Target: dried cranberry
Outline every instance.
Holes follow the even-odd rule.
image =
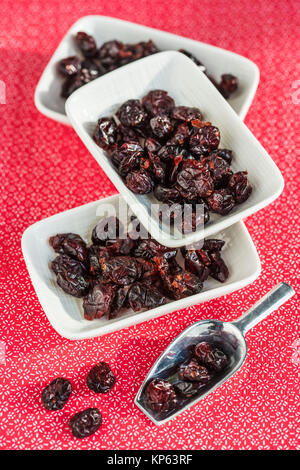
[[[180,193],[183,198],[192,199],[199,197],[208,197],[212,193],[213,189],[213,181],[207,169],[201,162],[194,160],[189,160],[184,161],[180,170],[177,176],[176,186]]]
[[[218,156],[213,154],[209,154],[209,155],[201,160],[201,161],[209,170],[214,183],[214,188],[218,189],[219,188],[225,187],[228,185],[229,179],[232,174],[232,172],[229,166],[224,159]]]
[[[62,75],[68,77],[76,75],[81,69],[81,63],[80,59],[76,56],[72,56],[61,60],[58,64],[58,72]]]
[[[238,204],[246,201],[252,192],[252,187],[247,178],[247,172],[245,171],[241,171],[235,173],[230,177],[228,186],[232,193],[236,202]]]
[[[224,352],[217,348],[213,345],[207,342],[199,342],[195,347],[194,351],[196,359],[202,364],[215,371],[220,371],[226,367],[228,363],[228,359]]]
[[[144,143],[144,147],[146,151],[152,153],[156,153],[160,150],[161,146],[161,144],[156,140],[152,138],[148,137],[145,141]]]
[[[116,379],[108,363],[104,362],[100,362],[93,366],[89,372],[87,376],[87,384],[88,388],[92,390],[96,393],[108,393],[113,387],[115,385]]]
[[[126,58],[132,58],[132,52],[130,52],[122,42],[116,40],[112,40],[104,43],[99,50],[99,57],[102,63],[108,70],[112,70],[118,66],[118,63]]]
[[[168,382],[164,380],[160,379],[154,379],[147,385],[145,400],[147,405],[155,412],[161,412],[165,413],[173,409],[176,405],[177,401],[176,394],[172,385]]]
[[[129,255],[131,251],[134,247],[135,245],[135,241],[133,240],[128,236],[127,238],[120,238],[108,240],[107,239],[106,244],[107,250],[110,256],[123,255]]]
[[[211,155],[215,155],[222,158],[230,165],[232,160],[232,151],[228,149],[222,149],[218,148],[220,149],[214,150],[215,151],[211,152]]]
[[[71,429],[73,435],[77,438],[84,438],[89,436],[95,433],[100,427],[102,423],[102,418],[101,413],[98,408],[88,408],[84,410],[77,413],[72,416],[69,422],[69,426]]]
[[[85,261],[87,257],[88,252],[86,244],[82,238],[79,235],[71,233],[65,233],[63,234],[57,234],[56,236],[50,237],[49,242],[53,248],[55,252],[59,253],[63,253],[81,261]]]
[[[230,95],[236,91],[238,87],[238,80],[236,76],[229,74],[225,74],[221,75],[221,81],[219,84],[219,90],[221,93],[226,99],[230,97]]]
[[[107,316],[110,312],[114,297],[115,293],[114,287],[108,284],[101,282],[96,282],[85,298],[84,296],[83,302],[84,318],[87,320],[92,320],[96,318],[100,318],[107,313]]]
[[[211,262],[210,267],[210,275],[217,280],[222,283],[226,281],[229,276],[229,271],[225,263],[220,254],[220,252],[216,251],[218,252],[212,252],[210,255]]]
[[[88,262],[90,273],[93,275],[98,276],[101,274],[102,270],[101,266],[103,261],[109,258],[109,252],[105,247],[98,245],[93,245],[89,247],[88,252]]]
[[[220,140],[220,132],[218,128],[214,126],[210,125],[205,125],[205,126],[198,128],[195,132],[191,137],[189,143],[190,149],[194,155],[198,156],[206,154],[212,150],[214,150],[218,147]]]
[[[98,245],[104,245],[107,239],[115,239],[120,236],[123,232],[123,226],[117,217],[109,216],[109,217],[102,219],[94,228],[92,232],[92,236],[91,236],[93,244]]]
[[[173,119],[177,119],[176,120],[189,122],[195,119],[197,119],[201,120],[203,118],[199,109],[195,107],[180,106],[173,108],[172,115]]]
[[[194,396],[203,388],[204,384],[203,384],[199,382],[193,382],[181,381],[174,384],[174,388],[176,392],[177,392],[182,396],[186,398],[190,398]]]
[[[105,73],[104,69],[98,61],[98,64],[95,60],[89,59],[85,59],[81,64],[81,78],[84,83],[88,83],[93,80],[97,78]]]
[[[150,126],[152,130],[153,133],[157,138],[162,139],[166,138],[173,130],[173,127],[171,121],[168,116],[164,115],[157,115],[150,120]]]
[[[121,122],[124,126],[133,127],[142,127],[145,123],[147,118],[147,114],[139,100],[131,99],[122,104],[118,111],[117,115]]]
[[[106,150],[110,149],[116,142],[117,136],[117,126],[113,118],[104,117],[100,119],[99,118],[97,126],[94,132],[94,139],[97,144],[102,148]]]
[[[133,252],[134,256],[148,259],[152,259],[154,255],[155,256],[161,256],[165,258],[165,259],[169,259],[175,257],[177,253],[177,249],[164,246],[155,240],[150,238],[148,239],[144,239],[138,240],[137,245]]]
[[[184,206],[182,213],[182,233],[189,233],[194,232],[204,226],[208,222],[209,218],[209,214],[207,206],[203,201],[203,204],[198,203],[195,207],[195,205],[186,207]]]
[[[161,148],[158,152],[158,156],[159,156],[161,160],[166,161],[172,160],[175,156],[179,155],[181,151],[180,147],[176,145],[166,145],[162,147]]]
[[[144,155],[144,151],[140,145],[136,143],[128,142],[130,143],[124,143],[120,148],[116,150],[112,156],[112,160],[116,167],[118,165],[118,170],[121,176],[125,176],[131,171],[138,167],[140,158]]]
[[[153,190],[154,184],[153,180],[148,172],[144,170],[139,170],[137,171],[133,171],[126,176],[126,186],[133,192],[137,194],[147,194],[151,192]]]
[[[166,91],[162,90],[151,90],[147,95],[143,97],[142,102],[143,105],[151,116],[164,115],[170,115],[175,105],[174,100],[170,97]]]
[[[157,185],[154,189],[154,195],[159,201],[169,203],[176,202],[180,202],[181,198],[180,194],[177,188],[173,187],[169,188],[161,185]]]
[[[117,129],[117,142],[120,146],[124,143],[134,143],[139,144],[139,140],[138,136],[133,128],[127,127],[120,123]]]
[[[166,165],[165,163],[161,161],[159,157],[153,153],[148,152],[148,157],[146,158],[142,158],[140,161],[140,165],[141,169],[143,169],[149,172],[155,183],[165,183],[166,177]]]
[[[57,282],[60,287],[67,293],[73,296],[78,297],[83,297],[87,292],[89,285],[86,269],[84,265],[79,261],[68,256],[69,255],[62,254],[57,257],[51,264],[51,268],[57,276]]]
[[[216,213],[223,215],[227,215],[233,208],[235,204],[234,198],[233,197],[229,189],[221,189],[214,191],[212,195],[208,197],[207,201],[208,201],[209,206],[210,210]]]
[[[126,286],[122,287],[119,287],[116,292],[111,309],[108,316],[109,319],[115,318],[122,308],[126,306],[127,302],[127,297],[130,286]]]
[[[182,380],[191,381],[202,382],[200,383],[206,384],[210,379],[210,375],[205,367],[200,365],[197,361],[196,359],[192,359],[186,364],[184,364],[180,365],[179,370],[179,375]]]
[[[64,98],[68,98],[73,92],[85,84],[82,80],[81,76],[78,74],[67,78],[64,82],[62,86],[61,92],[61,96]]]
[[[199,250],[187,250],[184,256],[185,260],[185,269],[190,272],[198,276],[198,277],[202,282],[206,281],[210,273],[210,269],[208,264],[207,266],[203,261],[203,260],[199,254]]]
[[[141,274],[141,268],[138,263],[135,259],[128,256],[117,256],[109,259],[102,264],[102,272],[107,276],[108,276],[113,283],[123,286],[131,284],[138,279]]]
[[[181,123],[174,132],[171,138],[168,140],[167,145],[170,146],[172,145],[177,146],[183,146],[186,142],[188,139],[190,135],[190,130],[187,123]]]
[[[55,379],[49,384],[45,387],[42,393],[42,401],[44,408],[50,411],[53,411],[62,409],[68,400],[70,396],[72,391],[72,387],[70,381],[65,378],[59,377]]]
[[[97,54],[97,46],[94,38],[91,36],[84,32],[78,32],[75,37],[75,41],[78,47],[82,53],[85,57],[91,57]]]
[[[206,251],[212,252],[221,251],[225,244],[225,241],[217,239],[205,239],[203,245],[203,250],[208,250]]]

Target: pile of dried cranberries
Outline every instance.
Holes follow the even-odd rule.
[[[175,411],[183,407],[191,397],[195,397],[205,387],[211,384],[212,380],[223,372],[229,362],[228,358],[224,352],[217,346],[206,341],[202,341],[192,347],[192,354],[189,354],[188,360],[183,363],[177,364],[170,372],[166,371],[165,378],[156,378],[146,385],[144,392],[144,404],[156,414],[162,416],[168,412]],[[171,378],[169,382],[168,378],[169,374]]]
[[[51,262],[51,268],[57,276],[57,283],[66,293],[79,298],[83,298],[84,317],[89,321],[106,315],[109,319],[115,318],[123,308],[130,308],[136,312],[142,309],[151,309],[166,303],[168,299],[176,300],[199,293],[202,289],[204,281],[210,276],[223,283],[229,275],[228,269],[221,256],[221,251],[225,242],[221,240],[213,239],[206,239],[201,249],[182,248],[181,253],[184,259],[184,269],[176,260],[177,250],[162,245],[151,238],[136,238],[136,233],[126,231],[117,217],[108,217],[100,221],[92,232],[92,245],[88,247],[84,240],[79,235],[72,233],[57,234],[49,239],[50,244],[59,255]],[[139,222],[133,216],[132,222],[138,230]]]
[[[95,79],[122,66],[139,59],[156,53],[160,51],[152,40],[145,42],[141,42],[134,44],[126,44],[117,40],[113,40],[106,42],[98,49],[95,39],[90,35],[84,32],[78,32],[74,38],[76,47],[83,57],[83,60],[77,56],[72,56],[61,60],[58,64],[58,72],[64,79],[61,92],[62,97],[67,98],[77,89]],[[238,87],[238,78],[230,74],[222,74],[220,83],[217,83],[211,76],[207,74],[208,77],[220,92],[227,99]],[[199,60],[186,50],[180,49],[179,51],[188,57],[206,73],[205,67]]]
[[[129,189],[137,194],[147,194],[153,191],[157,200],[169,205],[176,205],[181,209],[186,202],[194,206],[204,204],[204,224],[209,221],[209,211],[224,215],[228,214],[236,205],[244,202],[250,196],[252,188],[248,180],[246,171],[233,172],[231,168],[232,150],[219,148],[220,138],[220,130],[209,122],[203,121],[201,111],[196,107],[175,106],[174,100],[164,90],[152,90],[140,100],[132,99],[125,102],[116,112],[116,116],[100,118],[94,132],[94,141],[108,153],[113,164]]]
[[[62,377],[55,378],[55,379],[43,389],[41,398],[44,408],[49,411],[54,411],[62,409],[65,405],[70,397],[72,390],[71,382],[67,379]],[[89,436],[96,432],[100,427],[102,423],[102,416],[100,410],[97,408],[87,408],[73,415],[69,421],[69,426],[71,429],[73,435],[77,438],[84,438]],[[96,393],[108,393],[113,387],[115,385],[116,379],[108,363],[104,362],[99,362],[91,369],[87,376],[86,383],[89,389],[90,389]]]

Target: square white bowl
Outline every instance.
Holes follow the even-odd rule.
[[[207,280],[201,293],[146,311],[138,313],[128,310],[115,319],[110,320],[103,318],[92,321],[85,320],[83,316],[82,299],[77,299],[65,293],[56,283],[56,277],[51,271],[49,265],[56,255],[48,243],[49,237],[58,233],[72,232],[80,234],[86,242],[90,242],[92,229],[100,220],[97,212],[110,204],[113,216],[118,214],[120,195],[116,195],[75,208],[58,214],[40,221],[27,228],[22,237],[22,250],[29,274],[42,307],[55,330],[64,337],[74,340],[99,336],[193,305],[227,294],[241,288],[254,281],[260,275],[260,262],[255,247],[247,230],[242,222],[237,223],[215,236],[227,241],[222,253],[230,274],[228,279],[223,285],[211,277]]]
[[[156,240],[165,245],[175,247],[190,244],[202,238],[207,237],[244,218],[269,204],[281,193],[284,185],[282,176],[271,158],[226,101],[196,65],[183,54],[173,51],[156,54],[130,64],[98,79],[75,91],[66,101],[66,111],[73,127],[86,146],[116,187],[131,208]],[[247,170],[249,179],[253,187],[252,195],[242,204],[236,205],[227,216],[210,213],[210,220],[202,230],[178,236],[173,232],[165,231],[151,214],[152,204],[159,204],[152,193],[147,195],[138,195],[129,190],[116,170],[107,154],[95,143],[92,137],[98,118],[113,114],[123,102],[131,98],[140,98],[152,89],[166,89],[177,105],[183,105],[199,107],[206,121],[210,121],[220,129],[221,135],[220,148],[225,147],[233,150],[232,170]]]
[[[36,88],[35,95],[35,104],[39,111],[45,115],[64,124],[70,124],[65,112],[65,101],[60,95],[62,80],[58,75],[56,67],[58,61],[66,57],[77,53],[72,36],[79,31],[84,31],[94,36],[99,47],[105,42],[114,39],[129,43],[144,41],[152,39],[161,50],[176,50],[183,48],[194,54],[207,68],[208,72],[218,80],[222,73],[231,73],[237,76],[239,80],[239,90],[229,99],[229,103],[243,120],[255,95],[259,80],[259,70],[253,62],[241,56],[217,47],[183,37],[122,20],[98,15],[81,17],[69,30],[62,40],[45,69]]]

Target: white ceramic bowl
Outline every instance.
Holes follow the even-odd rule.
[[[139,313],[129,310],[113,320],[103,318],[92,321],[84,320],[81,299],[77,299],[63,292],[56,283],[55,276],[50,270],[49,265],[56,255],[48,243],[49,237],[58,233],[73,232],[80,234],[86,242],[90,241],[92,229],[99,221],[99,212],[110,204],[118,216],[120,195],[116,195],[69,210],[45,219],[29,227],[24,233],[22,239],[22,249],[25,261],[34,287],[40,302],[50,322],[57,332],[63,336],[73,340],[99,336],[117,330],[193,305],[221,296],[241,288],[254,281],[260,275],[260,262],[255,248],[247,230],[242,222],[237,223],[215,236],[227,241],[222,253],[222,255],[229,269],[230,275],[227,281],[222,284],[210,277],[205,283],[203,292],[177,301],[173,301],[157,308]]]
[[[204,236],[207,237],[244,218],[269,204],[280,194],[283,188],[283,179],[277,167],[271,158],[226,101],[196,65],[184,55],[178,52],[171,51],[159,53],[132,63],[92,82],[74,92],[66,101],[66,111],[75,130],[86,146],[125,199],[128,204],[156,240],[165,245],[175,247],[190,244],[202,238],[202,230],[178,236],[174,231],[170,233],[162,227],[151,213],[152,204],[159,204],[153,195],[138,195],[129,190],[106,154],[94,141],[92,137],[98,118],[113,114],[123,102],[131,98],[140,98],[149,91],[156,88],[167,90],[177,105],[195,106],[200,108],[205,120],[210,121],[220,129],[221,135],[220,148],[225,147],[233,150],[233,158],[232,167],[234,171],[247,170],[253,190],[247,201],[238,205],[226,216],[211,213],[210,221],[204,227]]]
[[[84,31],[94,36],[99,47],[108,40],[117,39],[129,43],[144,41],[152,39],[161,50],[176,50],[181,48],[186,49],[195,55],[207,68],[208,72],[218,80],[222,73],[231,73],[239,77],[239,89],[232,97],[229,102],[238,115],[243,119],[247,113],[256,91],[259,80],[259,70],[253,62],[237,54],[203,43],[140,25],[113,18],[95,15],[83,17],[78,20],[69,30],[48,63],[40,79],[35,92],[35,103],[40,112],[49,117],[64,124],[69,124],[68,118],[65,114],[65,102],[60,96],[62,81],[57,74],[56,65],[59,60],[76,53],[72,36],[79,31]]]

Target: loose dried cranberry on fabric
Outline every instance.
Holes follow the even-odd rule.
[[[213,194],[207,198],[207,200],[209,207],[211,211],[222,215],[227,215],[233,208],[235,204],[234,198],[233,197],[229,189],[225,188],[227,189],[219,189],[213,192]]]
[[[108,117],[104,117],[99,119],[96,127],[94,133],[94,139],[97,144],[98,145],[105,150],[109,150],[117,141],[117,127],[116,123],[113,118]]]
[[[228,187],[231,191],[233,195],[235,200],[238,204],[246,201],[249,197],[252,192],[252,187],[248,180],[246,171],[241,171],[235,173],[230,177]]]
[[[212,193],[213,189],[213,181],[208,170],[201,162],[194,160],[188,159],[190,160],[185,160],[182,164],[181,170],[178,172],[176,186],[180,193],[182,197],[190,200],[195,199],[198,197],[208,197]]]
[[[63,253],[81,261],[85,261],[87,257],[88,251],[86,244],[82,238],[78,234],[70,233],[66,233],[62,234],[57,234],[56,236],[50,237],[49,242],[55,252],[59,253]]]
[[[220,254],[220,252],[212,252],[210,255],[211,262],[210,267],[210,275],[217,280],[222,283],[226,281],[229,276],[229,272],[228,268],[225,263]]]
[[[89,283],[87,274],[86,269],[83,263],[65,254],[61,254],[57,258],[51,262],[51,268],[57,276],[57,284],[67,293],[73,296],[78,297],[83,297],[87,292],[89,287]]]
[[[147,171],[143,170],[139,170],[137,171],[133,171],[126,176],[125,184],[131,191],[137,194],[146,194],[150,193],[153,189],[154,185],[154,182],[150,175]]]
[[[202,120],[202,115],[199,109],[195,107],[179,106],[178,106],[173,109],[172,114],[172,118],[181,121],[189,122],[196,119]]]
[[[225,353],[213,345],[207,342],[199,342],[195,347],[194,353],[197,360],[202,364],[203,364],[210,369],[214,371],[218,371],[218,372],[222,370],[228,365],[228,359]]]
[[[150,119],[150,126],[152,130],[153,133],[157,138],[162,139],[166,138],[173,130],[173,126],[169,117],[165,115],[158,115]]]
[[[207,369],[199,364],[196,359],[192,359],[186,364],[181,364],[179,368],[179,377],[183,380],[195,382],[201,382],[202,384],[206,384],[210,379],[211,377]]]
[[[78,32],[75,37],[75,41],[78,47],[82,53],[85,57],[92,57],[96,55],[97,53],[97,46],[94,38],[86,33],[84,32]]]
[[[76,75],[81,69],[81,63],[80,59],[76,56],[72,56],[64,59],[58,62],[58,72],[62,75],[68,77]]]
[[[87,376],[87,387],[96,393],[108,393],[114,386],[116,382],[116,378],[111,369],[108,363],[102,361],[98,363],[94,366],[92,368],[89,372]]]
[[[146,389],[145,400],[146,404],[155,412],[161,412],[165,413],[175,408],[177,401],[176,394],[172,385],[168,382],[164,380],[160,379],[153,379],[149,384]]]
[[[219,90],[221,93],[226,99],[230,97],[230,95],[236,91],[238,87],[238,78],[235,76],[231,74],[225,74],[221,75],[221,80],[219,84]]]
[[[109,284],[99,281],[94,284],[92,288],[87,295],[83,300],[84,319],[89,320],[93,320],[97,318],[100,318],[104,315],[108,315],[111,309],[115,293],[114,287]]]
[[[42,394],[42,402],[45,409],[50,411],[54,411],[62,409],[68,400],[70,396],[72,391],[72,387],[70,381],[65,378],[59,377],[54,379],[51,383],[44,388]]]
[[[92,236],[91,236],[93,244],[98,245],[104,245],[107,239],[115,239],[122,234],[124,230],[123,226],[118,218],[114,216],[110,216],[101,220],[94,228],[92,232]]]
[[[101,413],[98,408],[88,408],[84,410],[77,413],[72,416],[69,422],[69,426],[71,429],[73,435],[77,438],[84,438],[89,436],[95,433],[100,427],[102,423],[102,418]]]
[[[214,126],[210,125],[206,125],[206,126],[198,128],[195,132],[190,138],[189,144],[191,152],[195,155],[198,156],[209,153],[210,151],[214,150],[218,147],[220,140],[220,132],[218,128]]]
[[[117,112],[117,116],[123,125],[129,127],[142,127],[146,122],[147,118],[147,114],[145,110],[139,100],[131,99],[123,103]]]
[[[143,97],[142,102],[143,105],[146,109],[150,116],[165,115],[171,115],[172,110],[175,106],[174,100],[170,97],[166,91],[162,90],[153,90]]]

